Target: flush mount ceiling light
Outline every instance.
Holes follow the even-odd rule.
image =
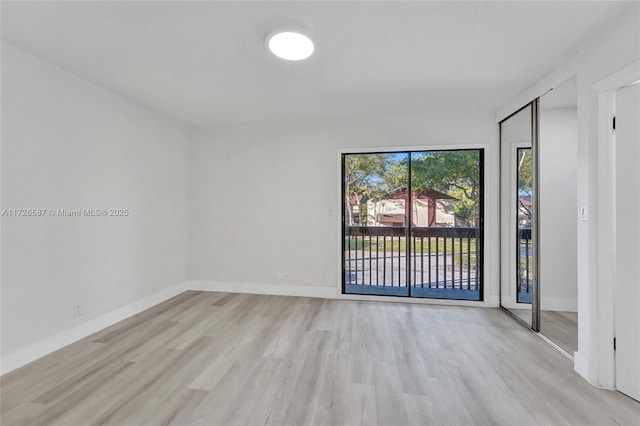
[[[311,56],[314,50],[314,44],[310,38],[298,32],[288,31],[284,31],[273,34],[267,39],[267,45],[270,51],[276,56],[282,59],[293,61],[303,60]]]

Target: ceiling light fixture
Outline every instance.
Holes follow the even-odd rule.
[[[303,60],[311,56],[314,51],[314,44],[310,38],[298,32],[288,31],[275,33],[267,39],[267,45],[270,51],[276,56],[282,59],[293,61]]]

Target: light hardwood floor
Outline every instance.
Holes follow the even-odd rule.
[[[640,404],[616,392],[595,389],[576,374],[567,359],[498,309],[491,309],[330,300],[258,295],[188,292],[1,377],[1,425],[174,424],[181,425],[361,425],[497,424],[514,425],[541,424],[640,424]]]

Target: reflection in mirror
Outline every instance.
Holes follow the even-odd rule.
[[[516,207],[517,221],[517,235],[516,258],[517,302],[520,303],[532,304],[533,280],[533,266],[532,221],[532,197],[533,193],[532,180],[532,157],[531,148],[517,148],[517,177],[516,175],[517,183],[516,195],[517,203]]]
[[[534,254],[531,228],[532,220],[533,180],[532,169],[532,105],[528,106],[501,122],[501,167],[502,171],[501,194],[502,235],[501,246],[502,271],[501,276],[501,306],[505,308],[531,326],[532,322],[532,301],[534,277]]]
[[[577,145],[577,94],[576,77],[574,76],[541,97],[539,103],[539,126],[540,234],[539,284],[540,288],[540,332],[571,355],[578,350],[577,301]]]

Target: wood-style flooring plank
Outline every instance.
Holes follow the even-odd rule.
[[[267,425],[464,425],[475,424],[536,425],[640,425],[640,404],[619,393],[594,388],[575,373],[571,362],[499,309],[417,305],[362,301],[347,301],[246,294],[187,292],[1,377],[0,422],[4,425],[200,425],[204,426]]]
[[[351,383],[349,387],[349,392],[345,401],[347,405],[347,414],[344,423],[347,425],[374,426],[378,425],[375,401],[375,387],[371,385],[355,383]]]

